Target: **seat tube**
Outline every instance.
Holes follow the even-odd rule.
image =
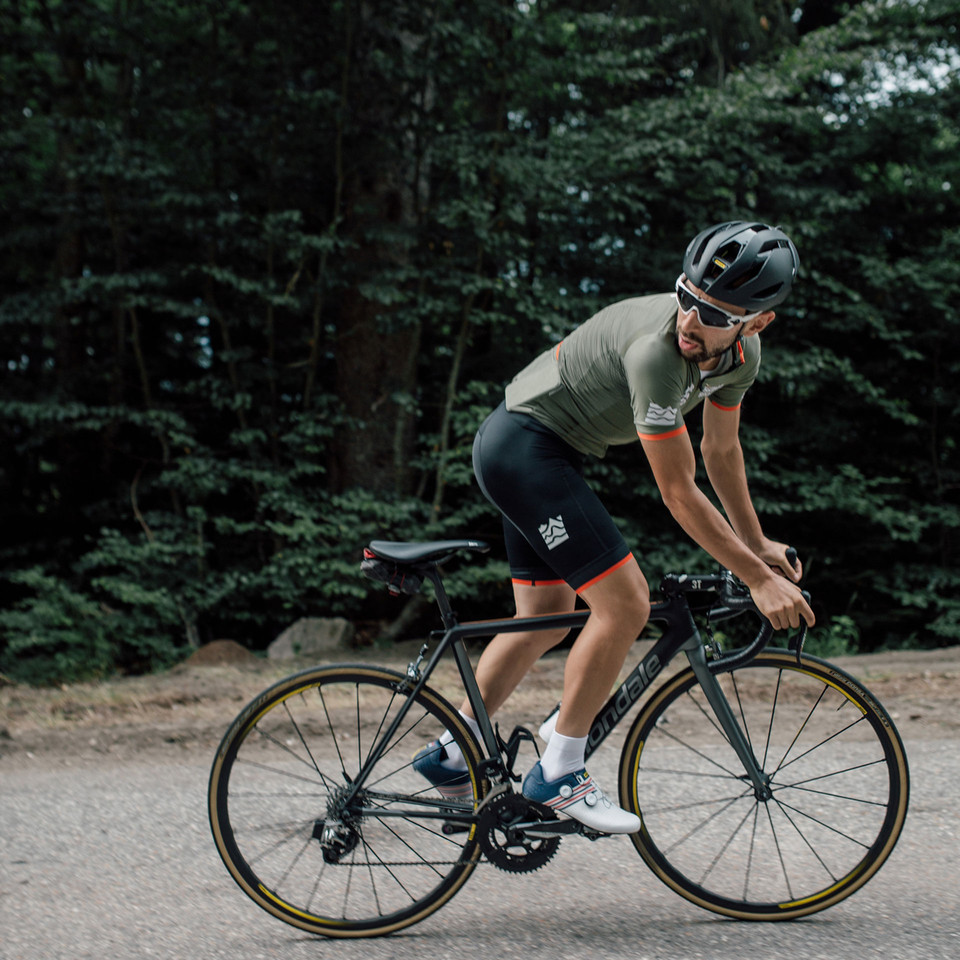
[[[497,757],[499,753],[499,746],[476,679],[476,675],[468,655],[463,638],[457,637],[451,645],[468,701],[471,705],[483,739],[485,748],[489,757]]]
[[[436,593],[436,597],[444,626],[447,631],[446,637],[449,641],[464,686],[467,699],[473,710],[480,729],[485,749],[490,757],[498,757],[499,751],[496,737],[488,714],[485,708],[473,668],[470,662],[463,637],[458,631],[459,626],[436,566],[426,569],[425,574],[433,583]]]
[[[686,644],[684,649],[691,667],[720,725],[740,760],[758,796],[765,798],[769,796],[769,782],[756,759],[752,747],[744,734],[716,677],[708,668],[705,648],[697,636],[696,641]]]

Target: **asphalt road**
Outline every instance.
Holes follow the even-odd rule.
[[[585,954],[592,958],[757,960],[862,960],[867,957],[927,960],[960,957],[960,753],[954,740],[907,741],[913,784],[911,808],[903,836],[891,859],[868,885],[842,904],[803,922],[750,925],[713,916],[679,898],[650,874],[625,837],[590,843],[577,837],[565,840],[555,860],[536,873],[515,877],[483,864],[451,903],[422,923],[385,939],[334,942],[312,937],[265,914],[243,895],[222,866],[209,834],[204,806],[209,757],[197,748],[145,756],[126,764],[92,754],[56,760],[21,755],[0,761],[0,960],[133,960],[152,956],[169,960],[351,958],[565,958]],[[607,756],[592,765],[594,774],[613,789],[616,750],[603,748]]]

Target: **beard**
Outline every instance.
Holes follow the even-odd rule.
[[[699,348],[693,355],[682,352],[679,345],[679,334],[676,334],[674,342],[675,347],[682,357],[689,362],[700,363],[719,357],[728,351],[736,340],[736,335],[733,336],[729,343],[709,349],[706,346],[703,341],[695,336],[687,336],[686,339],[690,340],[696,344]]]

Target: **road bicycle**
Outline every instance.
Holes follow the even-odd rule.
[[[317,666],[280,681],[252,700],[233,721],[216,752],[209,783],[209,816],[216,845],[232,877],[255,902],[277,918],[314,933],[337,938],[382,936],[423,920],[450,900],[483,859],[505,871],[524,872],[543,867],[568,835],[602,841],[603,836],[522,796],[515,764],[522,744],[536,740],[523,726],[504,739],[485,711],[465,642],[508,631],[583,627],[589,611],[459,623],[443,586],[440,567],[461,552],[487,550],[480,540],[448,540],[422,543],[372,542],[365,552],[364,571],[397,593],[417,593],[425,580],[431,582],[443,624],[404,672],[359,663]],[[681,896],[708,911],[743,920],[790,920],[831,907],[862,887],[890,856],[904,825],[910,789],[904,745],[889,715],[861,683],[834,665],[805,653],[803,629],[782,649],[765,649],[774,631],[757,611],[745,586],[727,571],[705,576],[668,575],[650,617],[660,635],[598,713],[588,738],[588,758],[637,704],[641,705],[624,738],[619,768],[619,803],[643,820],[631,842],[652,872]],[[446,731],[463,752],[470,781],[453,790],[432,785],[412,769],[413,754]],[[450,650],[483,737],[479,743],[452,704],[427,683],[438,662]],[[724,652],[712,626],[747,614],[759,618],[759,632],[741,646]],[[682,651],[688,664],[671,675],[668,665]]]

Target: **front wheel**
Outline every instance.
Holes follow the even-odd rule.
[[[367,937],[389,933],[424,919],[453,896],[473,870],[481,854],[474,810],[488,788],[478,773],[479,746],[454,707],[427,686],[411,699],[411,683],[405,675],[376,667],[338,665],[309,670],[281,681],[253,700],[230,726],[216,754],[209,783],[209,815],[216,846],[235,881],[260,906],[285,922],[328,937]],[[413,754],[448,730],[468,761],[468,770],[445,795],[412,768]]]
[[[642,828],[632,839],[638,851],[657,876],[680,895],[705,909],[738,919],[783,920],[812,914],[845,899],[870,879],[889,856],[902,830],[908,805],[908,769],[902,742],[888,714],[856,680],[825,661],[784,651],[765,651],[748,665],[717,678],[769,784],[767,792],[754,790],[691,669],[682,670],[651,697],[629,731],[621,756],[620,791],[622,805],[642,817]]]

